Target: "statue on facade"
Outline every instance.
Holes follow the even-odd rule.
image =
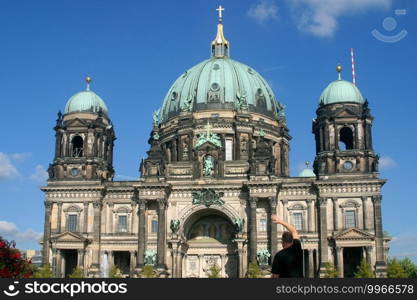
[[[237,102],[236,100],[235,102],[235,106],[236,110],[240,111],[244,110],[248,110],[247,99],[246,101],[247,96],[246,92],[240,93],[240,91],[238,91],[236,95]]]
[[[257,254],[258,262],[260,266],[264,266],[269,264],[269,259],[271,255],[267,249],[261,249],[257,251]]]
[[[177,234],[178,231],[180,227],[180,220],[176,219],[172,219],[170,223],[170,228],[173,234]]]
[[[276,101],[276,106],[277,112],[276,110],[277,118],[284,121],[285,123],[286,118],[285,109],[285,105],[284,105],[278,101]]]
[[[214,159],[212,156],[208,155],[207,154],[204,158],[203,167],[203,173],[205,177],[212,177],[214,172]]]
[[[236,218],[234,221],[234,225],[235,233],[238,234],[243,232],[245,221],[243,218]]]
[[[145,256],[144,261],[145,265],[155,265],[156,263],[156,254],[157,254],[155,250],[146,250],[145,252]]]
[[[215,190],[211,189],[202,189],[204,190],[193,192],[192,195],[193,198],[192,203],[195,205],[199,205],[201,204],[207,206],[205,207],[209,207],[212,205],[218,205],[220,206],[225,204],[224,200],[220,199],[224,196],[224,192],[218,192],[218,194]]]
[[[194,98],[194,95],[192,94],[190,94],[186,99],[183,104],[182,107],[182,111],[189,112],[193,111],[192,110],[192,106]]]
[[[159,122],[159,115],[160,109],[157,109],[159,110],[153,112],[153,125],[157,127]]]

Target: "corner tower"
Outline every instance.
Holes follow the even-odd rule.
[[[319,106],[316,112],[317,117],[313,122],[313,132],[315,136],[316,144],[316,156],[314,164],[314,171],[320,177],[331,175],[372,174],[378,172],[378,155],[373,151],[372,142],[372,124],[373,118],[370,113],[368,105],[368,101],[364,99],[360,91],[353,83],[343,80],[341,76],[342,67],[337,65],[338,79],[329,84],[322,93],[319,100]]]
[[[113,145],[116,138],[106,105],[100,97],[90,89],[91,78],[87,76],[86,81],[87,85],[86,90],[73,95],[66,104],[64,114],[59,112],[54,129],[56,133],[56,139],[55,156],[53,161],[48,170],[49,174],[49,180],[112,180],[114,172],[113,167]]]

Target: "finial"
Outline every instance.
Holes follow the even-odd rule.
[[[212,55],[219,58],[229,56],[229,42],[225,39],[223,31],[222,16],[222,12],[225,10],[221,5],[215,10],[218,11],[219,22],[217,26],[217,31],[216,38],[212,41],[211,45],[212,51]]]
[[[225,10],[221,5],[215,10],[218,11],[219,17],[219,23],[222,23],[222,12]]]
[[[308,169],[310,165],[310,162],[308,161],[306,161],[305,164]]]
[[[341,76],[342,67],[339,63],[336,68],[336,70],[338,73],[338,80],[341,80],[342,79]]]
[[[209,120],[207,120],[206,131],[207,129],[207,137],[211,136],[210,135],[210,130],[212,126],[210,124]]]
[[[89,76],[88,75],[85,79],[85,80],[87,84],[86,90],[89,91],[90,89],[90,84],[92,80],[93,79]]]

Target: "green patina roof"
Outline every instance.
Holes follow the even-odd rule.
[[[298,175],[298,177],[316,177],[316,176],[312,169],[308,168],[306,168],[302,170]]]
[[[274,94],[271,88],[262,76],[250,67],[244,64],[224,56],[222,57],[213,57],[194,66],[178,77],[167,93],[160,112],[160,116],[161,122],[177,115],[186,108],[191,111],[225,109],[234,110],[239,105],[240,99],[244,98],[247,105],[247,111],[258,112],[275,118],[277,111],[277,106]],[[209,97],[216,93],[219,97],[218,101],[211,101]]]
[[[90,112],[97,113],[101,110],[105,114],[109,113],[107,107],[104,101],[95,93],[88,89],[80,92],[74,95],[67,101],[64,112],[65,114],[69,113],[80,112]]]
[[[364,104],[364,99],[361,93],[357,87],[352,83],[348,81],[343,80],[340,78],[332,82],[325,88],[320,97],[319,102],[320,105],[332,104],[335,103],[350,102]]]

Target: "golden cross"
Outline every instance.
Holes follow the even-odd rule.
[[[222,19],[222,12],[225,10],[221,5],[215,10],[218,11],[219,17],[220,22]]]

